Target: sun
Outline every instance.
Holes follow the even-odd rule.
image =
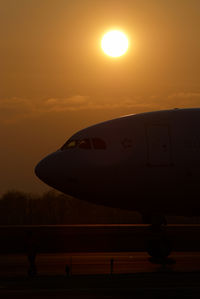
[[[112,30],[112,31],[107,32],[103,37],[101,41],[101,46],[104,53],[112,57],[119,57],[123,55],[127,52],[129,44],[128,41],[128,39],[124,33],[120,31],[116,30]]]

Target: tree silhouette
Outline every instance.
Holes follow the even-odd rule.
[[[0,201],[0,225],[46,225],[50,224],[54,225],[59,224],[98,224],[141,223],[141,215],[133,211],[127,211],[94,205],[77,199],[57,191],[51,190],[40,195],[22,192],[17,190],[10,190],[1,196]],[[181,216],[183,217],[168,217],[168,223],[200,223],[200,218],[189,218]]]

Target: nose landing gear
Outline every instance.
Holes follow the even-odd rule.
[[[172,243],[168,237],[166,228],[167,224],[166,218],[163,216],[158,214],[154,214],[145,218],[145,222],[150,224],[148,236],[146,242],[146,249],[148,253],[151,257],[151,262],[159,263],[164,264],[162,263],[167,261],[166,260],[170,254],[172,250]]]

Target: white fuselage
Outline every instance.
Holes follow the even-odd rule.
[[[70,195],[99,204],[127,209],[137,210],[144,214],[151,211],[189,215],[200,214],[199,182],[200,178],[200,109],[174,109],[126,116],[95,125],[80,131],[73,135],[61,149],[43,159],[36,167],[36,173],[39,178],[49,185]]]

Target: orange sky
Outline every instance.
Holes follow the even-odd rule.
[[[0,47],[0,126],[1,148],[0,163],[1,167],[0,180],[0,193],[10,189],[38,192],[45,189],[44,185],[34,175],[33,170],[35,165],[42,157],[58,148],[76,131],[86,126],[125,114],[161,109],[180,107],[196,107],[200,105],[200,0],[194,0],[129,0],[105,0],[0,0],[0,34],[1,38]],[[111,28],[119,28],[126,32],[130,39],[130,48],[126,55],[114,60],[103,54],[100,45],[102,35]]]

